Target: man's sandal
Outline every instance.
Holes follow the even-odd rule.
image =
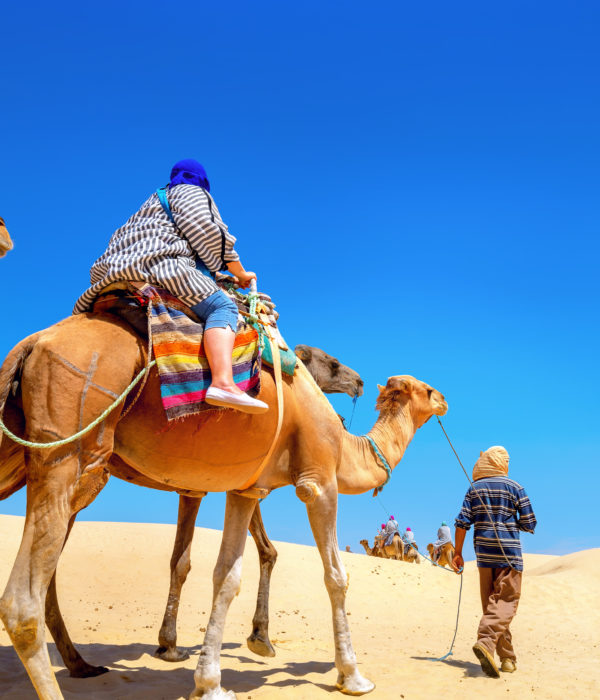
[[[482,670],[488,677],[499,678],[500,674],[492,654],[482,645],[480,643],[476,643],[473,647],[473,651],[480,662]]]

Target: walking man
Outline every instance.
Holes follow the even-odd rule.
[[[529,499],[522,486],[508,477],[509,456],[504,447],[494,446],[481,453],[473,469],[473,484],[467,491],[462,508],[455,521],[455,554],[452,565],[457,572],[464,566],[462,550],[467,530],[474,524],[474,544],[480,581],[480,589],[483,613],[478,629],[477,642],[472,648],[485,674],[498,679],[500,674],[493,653],[498,652],[502,672],[512,672],[516,671],[516,659],[509,626],[516,613],[521,593],[523,565],[519,535],[520,531],[533,533],[537,523]]]

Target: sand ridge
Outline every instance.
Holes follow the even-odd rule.
[[[595,665],[600,652],[600,548],[562,556],[526,555],[522,603],[513,627],[519,670],[496,681],[483,676],[471,650],[480,613],[476,566],[469,561],[465,568],[460,625],[453,655],[444,663],[430,661],[448,651],[454,629],[460,578],[423,562],[419,566],[341,552],[350,580],[347,604],[353,642],[362,672],[378,686],[369,698],[524,698],[600,697],[600,686]],[[169,525],[77,522],[58,567],[58,594],[66,624],[77,647],[89,663],[109,665],[111,672],[95,679],[70,679],[53,645],[49,649],[65,699],[184,699],[193,687],[193,673],[208,617],[212,592],[211,576],[222,533],[198,528],[194,539],[191,572],[183,592],[179,621],[179,644],[190,648],[192,656],[185,662],[169,664],[152,657],[168,591],[169,560],[176,527]],[[254,656],[244,645],[250,631],[258,580],[258,557],[250,539],[244,556],[242,590],[231,606],[225,631],[222,659],[223,687],[236,691],[239,699],[343,697],[333,689],[336,680],[330,607],[323,581],[323,570],[316,547],[275,542],[279,555],[272,581],[270,634],[278,655],[270,660]],[[35,693],[5,631],[0,625],[0,697],[6,700],[34,700]],[[0,589],[5,586],[20,540],[24,518],[0,515]]]

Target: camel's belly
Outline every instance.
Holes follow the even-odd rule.
[[[240,488],[252,477],[268,451],[275,434],[277,419],[276,400],[270,377],[265,377],[261,398],[274,408],[264,415],[250,415],[235,411],[212,411],[168,423],[160,403],[157,378],[152,377],[132,412],[118,424],[115,434],[114,452],[136,470],[153,479],[177,488],[198,491],[226,491]]]

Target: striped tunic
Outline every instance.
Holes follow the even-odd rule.
[[[523,565],[519,531],[534,533],[537,522],[528,497],[522,486],[508,477],[500,476],[478,479],[468,490],[461,510],[455,521],[455,526],[467,530],[474,524],[474,543],[478,567],[489,568],[507,568],[509,565],[501,549],[503,549],[513,568],[519,571],[523,571]],[[494,527],[503,547],[499,546]]]
[[[162,287],[188,305],[193,306],[219,290],[214,281],[196,269],[196,262],[199,258],[212,273],[223,269],[227,263],[240,260],[234,249],[236,239],[229,233],[210,194],[202,188],[194,185],[181,184],[167,190],[169,202],[176,227],[169,219],[162,207],[156,193],[152,194],[135,214],[113,234],[106,250],[93,265],[90,272],[91,286],[77,301],[73,313],[80,313],[88,310],[99,292],[109,284],[122,281],[146,282]]]

